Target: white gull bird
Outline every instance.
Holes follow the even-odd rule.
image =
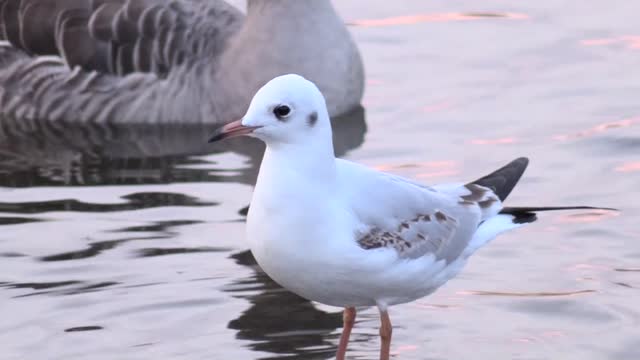
[[[273,79],[258,91],[243,119],[219,128],[210,140],[215,141],[234,136],[249,135],[263,140],[267,145],[247,219],[247,233],[250,247],[258,263],[268,275],[285,288],[307,299],[344,308],[344,326],[336,358],[344,359],[347,344],[358,306],[378,306],[381,318],[380,334],[382,343],[380,359],[388,359],[392,328],[387,310],[389,306],[409,302],[430,294],[460,271],[471,254],[499,234],[535,220],[535,211],[590,208],[584,207],[506,208],[501,204],[522,175],[528,163],[526,158],[518,158],[497,171],[470,183],[429,187],[334,157],[331,128],[324,98],[315,85],[298,75],[287,75]]]
[[[248,0],[246,16],[223,0],[0,0],[0,41],[0,61],[0,124],[36,129],[38,122],[105,123],[225,123],[243,116],[254,93],[273,77],[294,71],[316,82],[326,96],[331,116],[342,115],[360,104],[364,86],[364,71],[359,52],[348,30],[329,0]]]

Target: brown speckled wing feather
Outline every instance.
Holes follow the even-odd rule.
[[[366,250],[394,250],[400,259],[415,259],[425,256],[432,256],[437,260],[454,261],[464,252],[482,222],[500,212],[502,204],[496,193],[487,187],[473,183],[465,185],[451,184],[429,187],[393,175],[376,172],[363,167],[339,160],[338,164],[345,179],[344,184],[352,184],[354,178],[361,179],[358,183],[345,189],[354,213],[361,225],[353,236],[358,246]]]
[[[441,211],[436,210],[429,213],[419,214],[412,218],[399,222],[397,228],[386,230],[376,226],[371,227],[368,231],[360,235],[357,240],[358,244],[365,249],[391,248],[395,250],[401,258],[415,259],[432,253],[436,259],[443,259],[451,260],[451,256],[447,252],[451,241],[456,233],[457,220]]]

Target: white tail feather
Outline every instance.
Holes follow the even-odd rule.
[[[478,228],[465,250],[463,254],[465,258],[470,256],[478,249],[486,244],[500,234],[509,230],[512,230],[525,224],[520,224],[514,223],[514,216],[506,214],[499,214],[492,217],[483,222]]]

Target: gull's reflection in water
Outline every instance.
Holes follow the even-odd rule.
[[[328,341],[330,334],[342,327],[342,316],[341,312],[329,313],[316,309],[311,302],[292,293],[282,288],[267,276],[257,265],[249,250],[232,255],[233,259],[239,264],[252,267],[256,270],[253,276],[233,283],[226,291],[234,293],[236,297],[244,298],[252,305],[237,318],[228,323],[228,327],[238,331],[237,337],[242,340],[251,340],[250,349],[257,351],[276,354],[266,359],[328,359],[335,356],[335,341]]]
[[[244,137],[213,144],[207,144],[208,137],[217,126],[209,124],[73,124],[64,122],[40,124],[36,127],[28,128],[3,126],[0,118],[0,186],[19,187],[67,185],[89,185],[154,184],[184,182],[234,182],[254,184],[265,145],[257,140]],[[362,144],[366,130],[364,109],[360,107],[343,116],[332,119],[336,154],[340,155]],[[222,169],[216,169],[216,165],[197,156],[230,151],[249,157],[249,167],[230,175]]]

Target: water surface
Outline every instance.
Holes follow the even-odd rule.
[[[620,208],[622,213],[588,212],[544,214],[536,224],[502,236],[472,257],[464,272],[430,297],[391,309],[395,329],[392,352],[402,359],[639,359],[640,355],[640,232],[637,222],[640,211],[640,72],[636,71],[640,54],[639,4],[631,2],[562,1],[521,2],[464,0],[451,2],[350,0],[337,4],[362,50],[368,77],[364,108],[334,121],[336,150],[340,156],[427,183],[474,179],[518,156],[530,156],[531,166],[507,203],[514,205],[590,204]],[[207,127],[190,125],[167,127],[75,127],[59,125],[4,134],[0,144],[0,359],[332,359],[342,326],[339,309],[308,302],[278,287],[257,269],[244,239],[244,211],[248,205],[263,147],[258,142],[241,140],[206,146]],[[350,359],[376,359],[378,349],[376,309],[361,311],[350,346]]]

